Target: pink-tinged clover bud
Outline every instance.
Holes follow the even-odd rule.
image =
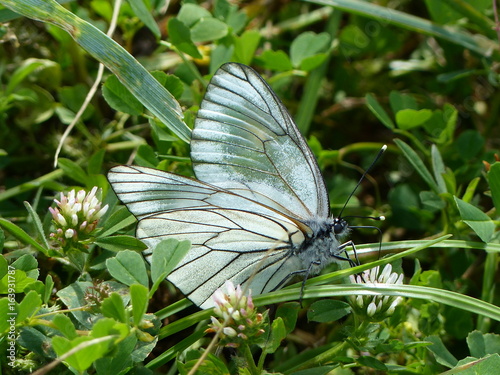
[[[59,200],[53,199],[58,207],[50,207],[49,211],[53,218],[53,222],[56,230],[50,234],[50,238],[59,242],[64,246],[68,244],[68,241],[74,241],[81,242],[86,240],[94,234],[92,233],[96,228],[99,220],[108,210],[108,205],[102,206],[101,201],[97,198],[96,194],[100,193],[100,189],[94,186],[88,194],[85,190],[76,191],[72,190],[65,195],[61,191]]]
[[[215,316],[211,316],[211,323],[205,332],[219,332],[220,344],[227,347],[238,347],[244,343],[247,344],[257,343],[257,338],[263,334],[265,324],[263,314],[257,312],[253,303],[250,292],[246,295],[240,285],[235,286],[231,281],[227,281],[224,285],[225,291],[221,288],[216,290],[212,296],[215,306],[213,311]]]

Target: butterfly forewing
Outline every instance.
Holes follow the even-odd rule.
[[[314,157],[286,109],[264,80],[251,68],[238,64],[230,63],[224,65],[216,72],[209,85],[197,117],[191,143],[191,156],[196,177],[202,181],[228,189],[239,189],[239,193],[251,197],[255,193],[262,195],[279,204],[276,208],[285,207],[297,218],[305,220],[317,217],[326,218],[329,212],[328,198],[324,182]]]

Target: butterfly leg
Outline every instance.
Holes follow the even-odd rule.
[[[345,256],[338,255],[336,254],[332,254],[332,257],[340,260],[347,261],[351,267],[357,266],[360,265],[355,245],[352,240],[350,240],[338,246],[339,254],[345,254]],[[354,253],[355,261],[349,258],[346,248],[350,246],[351,247],[352,247]]]

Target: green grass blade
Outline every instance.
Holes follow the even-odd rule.
[[[489,57],[493,54],[497,59],[500,54],[498,43],[492,40],[486,38],[481,35],[474,35],[462,29],[455,27],[441,26],[428,20],[411,15],[406,13],[367,2],[358,0],[303,0],[305,1],[320,5],[331,6],[349,13],[360,15],[368,18],[378,20],[384,25],[389,24],[420,33],[442,39],[461,46],[477,53],[482,56]]]
[[[500,307],[491,304],[469,296],[443,289],[411,285],[380,284],[378,285],[343,284],[341,285],[326,285],[310,287],[305,287],[303,298],[322,298],[354,295],[381,295],[400,296],[408,298],[417,298],[444,304],[487,317],[500,322]],[[266,305],[274,303],[278,303],[297,299],[301,292],[301,287],[290,289],[285,289],[253,298],[256,305]]]
[[[419,173],[422,178],[433,191],[437,194],[439,194],[439,190],[438,186],[434,180],[432,175],[427,168],[416,152],[407,144],[399,139],[395,139],[394,141],[408,161],[415,169]]]
[[[1,4],[14,11],[25,16],[55,25],[67,31],[79,45],[116,75],[119,79],[141,103],[165,124],[182,140],[189,142],[191,129],[184,123],[181,107],[172,95],[140,64],[126,51],[118,44],[92,25],[70,12],[53,0],[0,0]]]

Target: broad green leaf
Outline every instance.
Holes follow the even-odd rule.
[[[175,46],[181,51],[187,54],[192,57],[197,58],[202,58],[202,56],[193,42],[191,38],[191,34],[190,30],[183,22],[176,18],[171,18],[168,23],[168,30],[171,43]]]
[[[132,314],[135,326],[137,326],[140,324],[143,317],[147,310],[148,306],[148,290],[145,286],[138,284],[134,284],[130,286],[130,290],[132,307]]]
[[[489,354],[500,353],[500,335],[493,333],[483,333],[479,331],[473,331],[468,334],[467,341],[471,356],[478,358],[481,358]]]
[[[30,254],[24,254],[12,263],[11,262],[11,267],[26,272],[27,277],[30,277],[34,279],[38,279],[39,273],[38,263],[36,259]]]
[[[0,294],[15,293],[23,293],[24,289],[33,284],[36,280],[27,276],[26,272],[21,270],[16,269],[9,265],[8,273],[0,280]]]
[[[79,322],[86,328],[90,329],[93,325],[92,316],[89,312],[79,309],[87,304],[85,300],[86,294],[90,292],[90,288],[93,287],[93,284],[89,282],[74,282],[68,286],[58,291],[56,294],[67,308],[72,310],[71,313],[76,319]]]
[[[118,293],[112,292],[109,297],[105,298],[102,302],[101,309],[102,313],[105,317],[112,318],[120,322],[124,323],[128,323],[128,316],[125,309],[124,303],[122,299]]]
[[[297,322],[298,314],[300,308],[300,304],[296,302],[288,302],[278,306],[278,308],[276,312],[276,316],[281,318],[283,320],[286,330],[287,334],[291,333],[295,328]]]
[[[209,72],[212,76],[220,66],[226,62],[231,60],[234,53],[234,45],[232,44],[227,46],[223,44],[219,44],[212,49],[209,66]]]
[[[466,338],[469,332],[473,330],[474,326],[473,319],[474,319],[473,314],[467,311],[454,307],[446,306],[442,314],[444,318],[444,325],[443,327],[448,334],[452,335],[458,339],[462,339]]]
[[[88,161],[87,172],[89,175],[97,174],[101,173],[104,157],[106,154],[106,150],[107,149],[103,148],[94,153],[89,159]]]
[[[117,280],[129,286],[135,283],[141,284],[147,287],[148,285],[148,277],[145,264],[141,255],[133,251],[125,250],[117,253],[116,257],[107,259],[106,265],[111,275]]]
[[[372,368],[381,371],[387,371],[388,369],[384,363],[375,358],[371,356],[358,356],[357,361],[360,365]]]
[[[51,338],[46,334],[49,332],[44,333],[40,332],[40,326],[34,327],[24,325],[20,331],[19,338],[17,343],[24,348],[37,354],[41,358],[52,358],[56,356],[52,349],[46,349],[51,347]]]
[[[320,53],[313,56],[307,57],[302,60],[300,65],[300,69],[309,72],[314,69],[318,68],[328,57],[328,54],[324,53]]]
[[[271,330],[271,334],[269,340],[266,344],[265,351],[267,353],[274,353],[281,344],[282,340],[286,338],[287,332],[285,325],[282,319],[280,317],[273,319]]]
[[[323,323],[336,321],[350,313],[351,309],[348,303],[341,301],[325,299],[314,302],[309,309],[307,313],[308,321],[314,321]]]
[[[455,141],[454,144],[456,148],[461,159],[468,162],[472,159],[478,156],[478,155],[483,148],[485,143],[483,136],[476,130],[466,130],[461,133]]]
[[[235,4],[233,7],[234,10],[230,12],[230,13],[225,19],[225,21],[230,28],[232,28],[234,34],[238,36],[248,23],[248,17],[244,10],[238,10],[238,8]],[[220,0],[215,2],[220,4]]]
[[[202,18],[207,18],[212,17],[210,12],[204,8],[198,5],[190,3],[186,3],[182,5],[182,6],[177,16],[178,20],[185,24],[189,29]]]
[[[153,168],[157,166],[159,162],[156,151],[150,146],[146,144],[142,144],[138,149],[134,160],[137,165]]]
[[[141,251],[147,248],[142,242],[134,237],[126,235],[114,235],[116,236],[104,237],[100,237],[95,240],[95,243],[101,247],[116,252],[124,250],[132,250]]]
[[[184,91],[184,86],[180,78],[176,76],[171,74],[167,74],[162,71],[155,71],[150,73],[178,100],[182,95]]]
[[[280,50],[276,51],[270,50],[265,50],[258,58],[259,62],[263,65],[264,68],[276,71],[288,71],[294,69],[288,56],[284,51]]]
[[[469,357],[463,359],[458,362],[456,367],[449,371],[452,373],[463,375],[473,375],[494,374],[496,375],[500,366],[500,356],[497,352],[493,354],[489,354],[482,358],[477,359]]]
[[[42,301],[38,293],[34,291],[30,291],[23,299],[18,306],[18,314],[16,318],[16,322],[22,322],[26,319],[30,318],[34,315],[41,309]]]
[[[95,368],[98,375],[122,375],[126,374],[133,364],[133,360],[132,353],[137,343],[137,338],[134,336],[129,336],[117,344],[116,349],[113,356],[108,356],[101,358],[94,362]],[[153,375],[152,370],[150,374],[145,373],[142,375]],[[145,370],[141,367],[141,371]]]
[[[191,38],[193,42],[198,43],[216,40],[220,39],[224,37],[228,34],[228,29],[227,25],[223,22],[217,19],[211,17],[209,18],[204,18],[198,21],[191,29]]]
[[[161,34],[160,30],[152,14],[151,9],[148,9],[144,0],[127,0],[136,15],[157,38],[160,38]],[[149,0],[147,3],[149,4]]]
[[[112,75],[107,78],[107,79],[102,87],[102,94],[107,103],[114,109],[121,112],[135,116],[143,115],[144,107],[140,101],[136,99],[134,95],[120,82],[116,76]]]
[[[429,336],[424,339],[424,341],[428,341],[432,343],[432,345],[426,348],[433,353],[435,357],[437,362],[444,366],[451,368],[455,366],[458,361],[448,350],[443,343],[441,339],[437,336]]]
[[[330,38],[329,34],[325,32],[318,34],[311,32],[304,32],[294,39],[291,45],[290,50],[290,59],[293,66],[297,68],[301,67],[301,65],[304,59],[308,58],[320,53],[324,52],[328,49],[330,42]]]
[[[438,195],[435,193],[431,191],[421,191],[419,194],[420,199],[424,207],[432,212],[434,212],[443,209],[446,205],[445,201]]]
[[[87,174],[81,166],[71,160],[64,158],[58,158],[58,167],[64,171],[65,175],[69,177],[75,181],[78,182],[85,187],[89,179]]]
[[[3,256],[1,256],[0,259],[0,279],[7,275],[8,271],[8,263],[5,257]]]
[[[136,221],[135,217],[128,211],[126,207],[122,206],[116,209],[107,219],[103,224],[102,230],[99,234],[99,238],[98,239],[102,238],[107,237],[128,226],[132,224]]]
[[[450,3],[446,1],[438,1],[426,0],[425,3],[431,17],[435,21],[440,24],[456,24],[465,18],[470,22],[480,29],[489,37],[494,37],[493,30],[493,22],[483,15],[489,9],[492,3],[487,0],[468,0]],[[473,7],[469,6],[473,4]]]
[[[476,207],[460,199],[455,196],[454,198],[460,213],[461,218],[479,237],[482,241],[486,243],[490,241],[494,233],[495,229],[495,224],[488,215]]]
[[[383,125],[390,129],[394,129],[395,125],[394,123],[387,113],[378,102],[373,94],[369,93],[365,95],[366,104],[369,110],[381,121]]]
[[[261,39],[261,35],[259,31],[255,30],[247,30],[239,37],[235,37],[234,46],[234,52],[233,57],[235,62],[237,62],[248,65],[250,64],[254,56]]]
[[[44,305],[45,304],[47,304],[50,299],[51,298],[54,285],[54,282],[51,275],[49,274],[48,274],[45,279],[44,288],[44,292],[42,297]]]
[[[70,340],[72,340],[78,337],[75,326],[69,317],[61,313],[57,313],[54,317],[53,322],[52,320],[53,323],[56,327],[63,335],[65,337]]]
[[[418,110],[418,106],[416,101],[413,96],[408,94],[404,94],[398,91],[392,90],[389,94],[389,104],[394,114],[402,110],[410,109],[414,110]]]
[[[484,339],[484,335],[482,332],[478,331],[473,331],[471,332],[470,332],[466,340],[468,345],[471,356],[478,358],[480,358],[486,355],[486,351]]]
[[[77,370],[82,372],[89,368],[94,361],[104,356],[108,349],[111,338],[103,342],[99,342],[100,340],[87,336],[81,336],[76,338],[71,341],[65,338],[56,335],[52,340],[52,344],[53,348],[59,357],[81,344],[80,349],[76,353],[71,355],[64,360],[66,362]]]
[[[104,337],[112,335],[117,336],[114,340],[124,339],[130,333],[130,329],[128,323],[127,324],[119,322],[111,318],[103,318],[96,321],[90,333],[90,336],[95,338]]]
[[[427,109],[418,110],[408,109],[397,111],[396,116],[396,123],[398,127],[404,130],[409,130],[421,126],[426,122],[432,117],[432,111]]]
[[[182,241],[180,242],[174,239],[168,239],[160,242],[155,248],[152,254],[151,263],[151,278],[154,283],[158,280],[163,280],[177,265],[184,257],[190,249],[191,245],[189,241]]]

